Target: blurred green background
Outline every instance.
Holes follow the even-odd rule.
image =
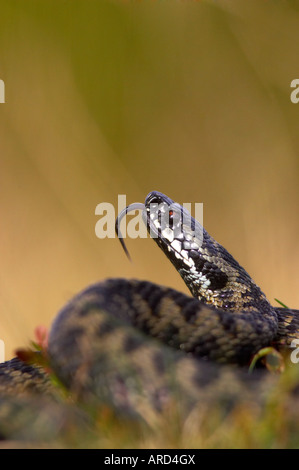
[[[127,245],[133,260],[128,262],[117,239],[97,239],[95,235],[96,205],[101,202],[117,203],[117,194],[127,194],[127,203],[142,201],[150,190],[158,190],[181,202],[203,202],[205,228],[238,259],[273,302],[274,296],[290,306],[299,308],[298,280],[299,276],[298,204],[299,200],[299,106],[290,102],[291,80],[298,78],[299,10],[297,1],[228,0],[191,2],[162,1],[44,0],[0,0],[0,79],[5,81],[6,103],[0,105],[0,313],[0,337],[6,343],[6,359],[12,356],[15,348],[29,343],[36,325],[49,326],[57,311],[74,294],[90,283],[110,276],[133,277],[147,279],[188,292],[179,276],[152,240],[128,240]]]

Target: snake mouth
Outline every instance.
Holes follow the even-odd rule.
[[[177,203],[165,196],[160,197],[160,193],[155,192],[150,194],[145,204],[147,219],[147,228],[151,236],[168,258],[175,266],[178,271],[185,268],[189,269],[195,266],[195,262],[200,256],[200,250],[202,237],[202,233],[196,238],[195,225],[196,221],[191,217],[190,213]]]

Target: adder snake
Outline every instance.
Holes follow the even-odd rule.
[[[292,339],[299,337],[299,310],[285,309],[271,306],[265,296],[248,274],[226,250],[211,237],[199,223],[182,207],[163,194],[155,191],[146,196],[145,203],[128,206],[118,217],[116,227],[120,236],[119,226],[122,216],[132,209],[142,209],[144,220],[155,241],[175,267],[192,293],[192,297],[171,289],[147,281],[112,279],[90,286],[71,300],[55,318],[49,337],[48,354],[52,370],[78,400],[90,403],[108,403],[117,411],[150,419],[151,413],[160,413],[174,397],[179,397],[180,406],[186,409],[219,400],[232,404],[235,400],[256,398],[274,379],[268,372],[260,381],[260,373],[249,375],[247,371],[251,358],[262,348],[272,345],[279,349],[289,347]],[[0,394],[43,394],[48,388],[47,374],[39,368],[24,363],[18,358],[0,365]],[[224,365],[224,362],[241,366]]]

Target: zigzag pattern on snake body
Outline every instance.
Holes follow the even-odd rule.
[[[126,208],[117,218],[116,229],[121,238],[119,227],[123,215],[132,209],[140,208],[148,230],[179,273],[192,293],[192,297],[169,288],[145,281],[118,279],[111,279],[91,286],[73,298],[58,314],[51,329],[48,350],[51,366],[58,377],[78,399],[90,403],[109,403],[118,411],[140,416],[150,421],[151,413],[158,413],[175,397],[179,397],[180,406],[190,409],[194,405],[217,401],[232,403],[236,400],[256,400],[277,379],[261,370],[249,376],[246,368],[237,369],[229,364],[248,365],[253,355],[266,346],[289,347],[293,338],[299,337],[299,311],[272,307],[258,286],[230,254],[210,236],[200,224],[181,206],[161,193],[154,191],[147,196],[144,204],[134,204]],[[48,389],[46,375],[16,359],[0,365],[0,393],[10,390],[33,393]]]

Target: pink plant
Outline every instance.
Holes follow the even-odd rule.
[[[47,327],[43,326],[44,325],[40,325],[35,328],[34,332],[37,344],[42,348],[40,349],[46,350],[48,345],[48,331]]]

